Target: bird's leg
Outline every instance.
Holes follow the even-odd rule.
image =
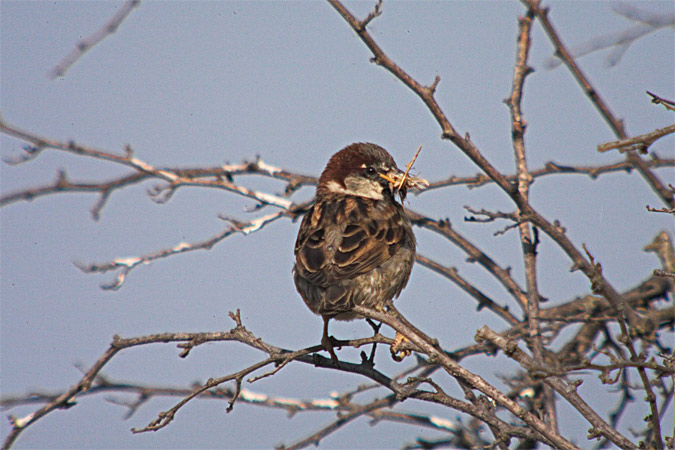
[[[410,341],[402,334],[397,331],[393,342],[390,348],[392,359],[400,363],[403,359],[411,354],[411,350],[398,350],[402,345]]]
[[[321,341],[321,343],[325,350],[330,354],[331,358],[335,365],[339,367],[339,362],[334,350],[333,344],[329,335],[328,334],[328,325],[330,318],[328,317],[323,317],[324,323],[323,331],[323,335]]]

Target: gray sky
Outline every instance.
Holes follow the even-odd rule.
[[[121,2],[39,2],[3,1],[0,5],[0,105],[4,120],[41,135],[120,152],[129,143],[138,158],[157,166],[209,166],[261,156],[266,163],[317,176],[331,154],[353,141],[371,141],[386,147],[402,167],[420,145],[424,145],[415,173],[431,180],[477,174],[477,168],[449,142],[441,140],[439,128],[417,97],[385,71],[368,61],[371,55],[340,16],[324,2],[143,2],[116,33],[86,54],[62,79],[50,80],[46,74],[82,39],[109,19]],[[269,343],[296,350],[320,342],[322,319],[311,314],[295,291],[290,274],[297,223],[281,220],[248,237],[232,236],[209,251],[176,256],[134,270],[118,292],[106,292],[98,287],[115,276],[84,275],[71,262],[102,262],[208,238],[226,227],[218,213],[250,221],[254,202],[222,191],[183,188],[166,205],[157,205],[146,196],[147,184],[115,192],[96,223],[89,212],[97,196],[69,193],[11,205],[1,210],[2,304],[0,355],[3,395],[24,393],[35,389],[64,390],[80,378],[79,364],[87,368],[104,352],[114,334],[129,337],[167,331],[216,331],[232,327],[227,312],[240,308],[245,326]],[[458,130],[471,138],[497,169],[514,173],[508,108],[501,101],[510,94],[518,17],[525,12],[520,2],[452,2],[385,2],[383,15],[370,24],[371,34],[391,57],[422,84],[441,76],[436,97]],[[71,410],[54,412],[21,435],[16,448],[246,448],[289,444],[334,419],[332,413],[302,413],[289,420],[284,412],[239,403],[229,415],[224,402],[196,401],[179,412],[174,423],[157,433],[131,435],[129,428],[144,426],[178,399],[154,399],[125,422],[123,408],[98,397],[85,398]],[[673,232],[672,217],[646,212],[645,205],[662,206],[636,173],[606,175],[594,181],[578,174],[541,178],[532,187],[532,202],[549,220],[559,219],[577,244],[585,242],[618,290],[628,289],[647,277],[658,261],[641,250],[661,228]],[[598,154],[594,148],[614,136],[564,68],[544,69],[553,49],[537,23],[530,63],[537,71],[527,79],[523,108],[528,125],[526,141],[530,167],[538,168],[550,160],[563,164],[606,164],[621,159],[613,152]],[[583,68],[632,136],[671,124],[673,115],[649,103],[645,90],[675,98],[673,33],[668,29],[648,34],[633,44],[616,67],[606,67],[607,49],[580,59]],[[182,387],[239,369],[263,356],[233,343],[199,347],[184,361],[171,344],[128,350],[114,359],[103,372],[112,379]],[[407,317],[450,350],[472,343],[475,330],[486,324],[500,331],[506,325],[488,311],[475,312],[475,303],[453,286],[418,265],[398,304]],[[408,198],[410,207],[434,217],[449,217],[454,226],[522,280],[521,253],[516,233],[493,237],[503,224],[466,224],[464,205],[510,212],[512,204],[494,185],[471,190],[458,186]],[[101,180],[128,173],[118,166],[49,150],[34,161],[17,167],[1,166],[2,193],[52,182],[61,168],[74,180]],[[612,11],[608,2],[548,2],[553,22],[569,46],[635,25]],[[245,387],[256,392],[305,399],[356,388],[364,379],[292,363],[275,376]],[[589,292],[589,283],[550,240],[543,237],[539,257],[541,292],[555,303]],[[356,447],[391,448],[421,436],[441,436],[412,426],[381,423],[372,428],[363,417],[321,443],[321,448]],[[420,252],[458,270],[497,301],[517,310],[507,293],[482,269],[466,262],[463,253],[436,237],[417,230]],[[464,363],[493,382],[515,367],[504,359],[477,358]],[[564,433],[581,441],[589,425],[562,405]],[[369,335],[367,323],[331,324],[331,333],[344,339]],[[236,181],[269,192],[282,192],[283,184],[244,176]],[[456,419],[453,412],[408,401],[399,408]],[[2,135],[1,157],[21,155],[22,142]],[[377,367],[390,375],[413,363],[394,364],[381,348]],[[635,2],[637,8],[673,13],[671,2]],[[356,16],[365,17],[374,2],[347,3]],[[655,145],[657,153],[673,157],[672,135]],[[596,377],[587,376],[580,392],[593,398]],[[30,405],[10,411],[20,417],[36,409]],[[665,181],[675,183],[672,169],[658,172]],[[310,199],[313,190],[305,187],[294,199]],[[358,353],[342,350],[341,357],[358,361]],[[0,427],[3,441],[10,428],[4,419]],[[641,425],[642,410],[630,420]],[[617,398],[596,400],[613,406]]]

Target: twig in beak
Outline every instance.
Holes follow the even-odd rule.
[[[422,148],[422,145],[420,145],[411,161],[407,164],[405,173],[399,182],[397,187],[396,188],[400,191],[401,189],[404,185],[407,180],[409,172],[417,158]]]

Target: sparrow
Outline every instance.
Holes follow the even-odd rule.
[[[339,151],[330,158],[318,181],[314,203],[302,220],[295,245],[294,281],[298,292],[312,312],[323,317],[324,325],[321,343],[337,366],[338,360],[328,333],[328,324],[331,319],[352,320],[360,317],[352,311],[356,304],[385,311],[387,304],[399,295],[408,282],[415,258],[416,242],[410,221],[405,214],[402,204],[395,199],[397,193],[403,202],[408,188],[422,189],[429,184],[424,179],[410,176],[399,169],[391,155],[380,146],[370,143],[354,143]]]

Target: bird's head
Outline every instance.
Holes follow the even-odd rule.
[[[381,200],[385,198],[392,198],[396,192],[404,198],[408,188],[424,188],[428,183],[423,179],[404,174],[397,166],[393,158],[386,150],[379,146],[371,143],[356,143],[348,146],[338,152],[331,157],[320,177],[317,189],[317,193],[339,193],[347,195],[352,195]]]

